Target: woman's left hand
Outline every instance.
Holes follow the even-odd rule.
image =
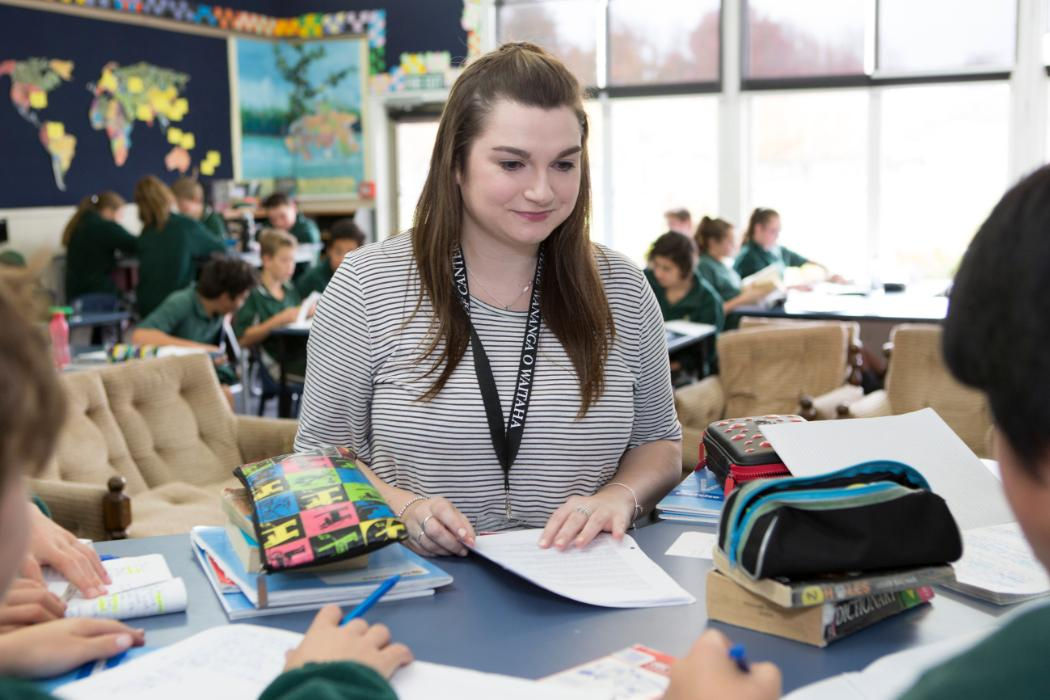
[[[590,543],[600,532],[610,532],[615,540],[621,540],[632,522],[635,509],[633,498],[625,489],[603,489],[590,497],[572,496],[551,515],[540,537],[539,546],[545,548],[553,546],[563,551],[570,546],[583,547]]]

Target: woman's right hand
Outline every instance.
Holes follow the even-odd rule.
[[[448,499],[441,497],[434,497],[412,503],[402,515],[401,519],[408,529],[409,538],[408,545],[413,551],[425,556],[446,556],[451,555],[466,556],[468,552],[467,546],[472,546],[475,541],[475,533],[469,521]]]
[[[363,619],[356,619],[343,626],[339,625],[343,614],[336,605],[327,605],[319,611],[299,646],[287,653],[285,671],[296,669],[308,663],[318,663],[348,661],[355,662],[372,668],[388,680],[397,669],[410,663],[413,659],[411,652],[405,644],[390,644],[390,631],[382,624],[369,626]]]

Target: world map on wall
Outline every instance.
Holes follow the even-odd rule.
[[[133,133],[137,123],[161,129],[170,147],[163,164],[170,171],[187,172],[193,164],[192,152],[197,148],[195,133],[177,127],[191,109],[183,92],[190,78],[187,74],[143,62],[122,66],[114,61],[103,65],[99,78],[85,86],[94,96],[87,114],[91,128],[106,134],[114,162],[119,167],[126,163],[133,146]],[[75,159],[77,139],[62,121],[49,120],[46,115],[50,93],[73,82],[74,61],[35,57],[22,60],[0,60],[0,78],[7,76],[11,79],[10,101],[21,117],[36,129],[40,143],[50,159],[56,187],[65,191],[65,176]],[[221,161],[219,151],[210,150],[197,164],[202,175],[212,175]]]

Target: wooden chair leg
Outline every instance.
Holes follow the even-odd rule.
[[[103,498],[103,523],[107,536],[111,539],[127,539],[127,529],[130,525],[132,520],[131,507],[131,499],[124,491],[126,484],[126,479],[121,476],[115,476],[110,478],[107,484],[108,492]]]

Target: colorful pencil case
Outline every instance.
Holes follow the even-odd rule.
[[[726,499],[719,528],[718,547],[731,567],[738,567],[752,579],[775,577],[791,578],[941,565],[958,559],[962,553],[961,535],[945,500],[930,491],[928,483],[915,469],[895,461],[872,461],[816,477],[766,479],[742,485]]]
[[[355,453],[345,448],[326,447],[295,454],[284,455],[239,467],[233,472],[249,492],[252,504],[252,518],[257,540],[261,544],[263,568],[270,573],[306,566],[316,566],[354,557],[407,538],[407,529],[357,466]]]

